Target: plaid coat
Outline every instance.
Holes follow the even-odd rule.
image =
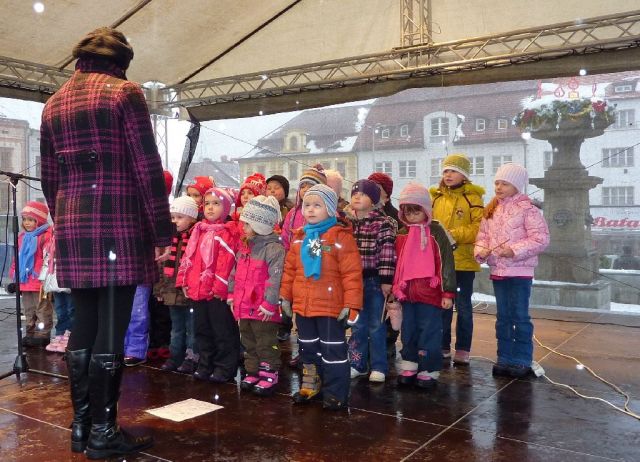
[[[54,222],[57,247],[57,278],[61,287],[80,288],[96,288],[111,285],[132,285],[155,282],[158,272],[154,257],[154,246],[170,246],[172,230],[161,161],[156,145],[144,96],[138,85],[127,81],[123,70],[106,61],[81,59],[76,65],[76,72],[48,101],[42,113],[41,144],[42,187]]]

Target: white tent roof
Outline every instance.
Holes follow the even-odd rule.
[[[34,12],[33,2],[24,0],[0,0],[0,57],[72,70],[71,49],[86,32],[105,25],[115,26],[129,38],[136,53],[127,77],[138,82],[158,81],[170,86],[293,67],[314,63],[389,52],[402,45],[402,5],[419,4],[420,0],[145,0],[43,0],[44,13]],[[539,0],[535,2],[528,0],[491,1],[487,0],[448,0],[433,3],[430,19],[432,40],[437,43],[507,32],[514,30],[625,12],[633,7],[628,0]],[[313,95],[312,99],[326,103],[343,101],[392,92],[407,86],[434,85],[438,83],[413,81],[395,86],[378,79],[357,92],[339,91],[334,87],[330,98]],[[0,61],[0,96],[29,97],[23,93],[17,93],[9,78],[5,77]],[[504,68],[503,76],[482,77],[483,81],[536,76],[528,72],[518,75]],[[620,70],[620,62],[607,67],[605,62],[599,72]],[[273,107],[279,111],[296,103],[289,100]],[[638,66],[639,59],[631,60],[626,57],[625,66]],[[205,110],[200,110],[203,118],[220,117]],[[309,107],[315,104],[307,100],[303,106]],[[42,95],[33,95],[32,99],[42,99]],[[450,83],[462,83],[454,78]]]

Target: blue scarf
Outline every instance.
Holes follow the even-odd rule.
[[[38,277],[38,273],[35,271],[34,264],[38,236],[44,232],[49,228],[49,224],[45,224],[30,232],[24,232],[21,246],[19,250],[19,261],[20,265],[19,272],[19,279],[20,283],[27,283],[30,275]]]
[[[321,276],[322,250],[321,235],[337,223],[336,217],[330,217],[325,220],[316,224],[306,224],[303,228],[305,235],[301,248],[301,257],[305,278],[314,277],[317,281]]]

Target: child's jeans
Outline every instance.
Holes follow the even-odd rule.
[[[455,306],[457,314],[456,329],[456,338],[455,349],[470,352],[471,348],[473,329],[473,315],[471,299],[473,292],[473,284],[475,276],[475,272],[471,271],[456,271],[457,291],[455,301]],[[451,346],[451,328],[453,316],[453,310],[449,309],[442,312],[443,326],[443,331],[442,350],[450,350]]]
[[[197,349],[195,340],[194,309],[188,306],[168,306],[171,319],[171,329],[170,350],[171,358],[178,366],[185,360],[185,353],[187,349],[192,349],[197,354]]]
[[[386,326],[382,317],[384,308],[385,298],[381,290],[379,277],[364,278],[364,304],[356,324],[351,328],[352,333],[349,342],[349,353],[351,366],[361,372],[368,371],[370,361],[370,370],[388,373],[388,366],[386,354]]]
[[[496,298],[497,314],[495,326],[496,332],[498,362],[502,364],[517,365],[529,367],[532,361],[533,349],[533,325],[530,320],[529,311],[529,301],[532,283],[532,279],[526,278],[507,278],[500,280],[493,280],[494,293]]]
[[[67,331],[71,331],[75,311],[72,299],[71,294],[62,292],[57,292],[53,294],[54,300],[54,305],[56,314],[57,322],[55,326],[55,336],[63,335]]]
[[[315,364],[318,368],[321,376],[323,400],[332,397],[343,403],[347,402],[349,393],[350,377],[350,369],[344,327],[336,318],[323,316],[319,317],[307,317],[296,314],[296,320],[300,349],[300,357],[303,364]]]
[[[422,303],[402,302],[402,315],[401,338],[402,346],[401,355],[403,360],[418,363],[418,372],[425,371],[429,372],[440,371],[442,367],[442,354],[441,350],[442,338],[442,308],[433,305]]]
[[[152,289],[150,285],[137,285],[131,313],[131,318],[125,339],[125,356],[129,356],[137,358],[146,358],[149,338],[149,299]]]

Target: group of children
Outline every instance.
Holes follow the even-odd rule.
[[[482,188],[471,183],[469,158],[456,153],[443,160],[441,183],[430,189],[412,182],[399,194],[399,211],[391,205],[392,179],[380,172],[352,183],[350,203],[341,198],[341,176],[318,165],[303,171],[294,202],[288,201],[289,181],[278,174],[268,179],[256,172],[244,181],[236,197],[200,176],[187,189],[187,195],[173,199],[170,209],[175,229],[170,258],[162,263],[161,278],[152,291],[169,309],[171,320],[170,356],[161,368],[193,374],[194,378],[220,383],[233,380],[240,365],[245,369],[240,389],[260,395],[271,395],[278,380],[281,357],[278,339],[287,339],[292,318],[296,321],[302,376],[300,388],[292,397],[297,404],[321,399],[325,409],[341,409],[347,406],[350,380],[367,375],[370,382],[384,382],[388,373],[386,313],[402,313],[398,383],[428,389],[436,386],[443,361],[452,357],[451,346],[452,306],[457,308],[456,339],[453,362],[464,365],[469,363],[473,328],[471,298],[475,273],[485,261],[489,265],[496,294],[498,358],[493,374],[520,377],[529,372],[532,359],[532,326],[528,312],[528,302],[537,255],[548,245],[549,235],[545,220],[526,194],[527,172],[522,166],[510,163],[502,165],[495,175],[495,196],[485,208]],[[24,241],[32,247],[37,230],[25,227]],[[351,328],[348,341],[344,331]]]

